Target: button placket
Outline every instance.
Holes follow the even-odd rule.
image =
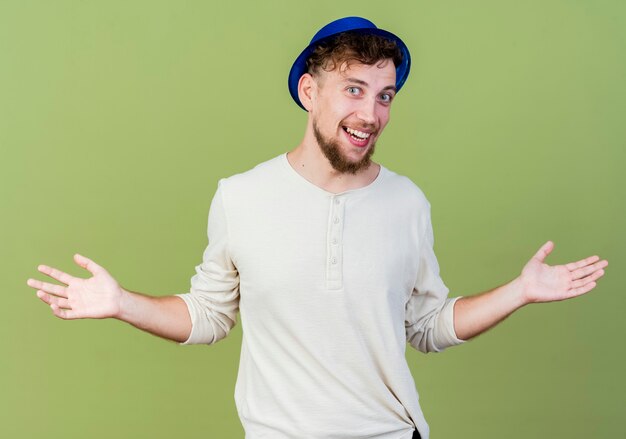
[[[327,288],[331,290],[338,290],[343,288],[343,281],[342,244],[342,233],[344,221],[344,213],[345,201],[344,197],[335,195],[331,197],[330,203],[329,222],[327,233]]]

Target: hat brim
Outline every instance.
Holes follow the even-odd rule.
[[[396,42],[402,53],[402,62],[396,68],[396,91],[399,91],[407,79],[410,69],[411,61],[409,52],[407,47],[402,40],[393,33],[377,28],[358,28],[334,33],[312,43],[304,49],[296,59],[289,73],[288,82],[290,94],[296,103],[303,109],[307,111],[300,101],[298,94],[298,84],[301,76],[307,72],[306,62],[317,46],[325,42],[343,32],[353,32],[365,34],[377,35]]]

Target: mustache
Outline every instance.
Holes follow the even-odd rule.
[[[341,126],[349,127],[360,131],[371,132],[377,132],[378,130],[377,126],[373,124],[365,124],[361,122],[350,123],[346,123],[342,122]]]

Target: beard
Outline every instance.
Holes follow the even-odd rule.
[[[375,149],[375,143],[372,143],[364,157],[357,161],[351,161],[343,154],[337,141],[325,138],[318,128],[316,121],[313,121],[313,131],[318,144],[321,150],[330,163],[333,169],[341,173],[345,173],[356,174],[358,171],[366,169],[371,165],[371,157],[374,153]]]

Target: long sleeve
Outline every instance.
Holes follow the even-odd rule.
[[[186,302],[192,321],[192,329],[189,339],[180,344],[213,344],[227,336],[230,330],[235,326],[239,305],[239,274],[230,257],[227,218],[223,198],[222,180],[218,187],[211,204],[208,220],[208,245],[204,251],[202,263],[196,267],[196,273],[191,279],[190,293],[177,295]]]
[[[434,236],[430,216],[430,206],[428,206],[427,219],[420,243],[418,263],[418,276],[411,296],[406,307],[405,326],[407,341],[412,347],[424,353],[441,351],[448,347],[460,344],[465,342],[457,338],[454,328],[454,303],[461,297],[447,298],[449,291],[439,274],[439,265],[433,249],[434,243]]]

